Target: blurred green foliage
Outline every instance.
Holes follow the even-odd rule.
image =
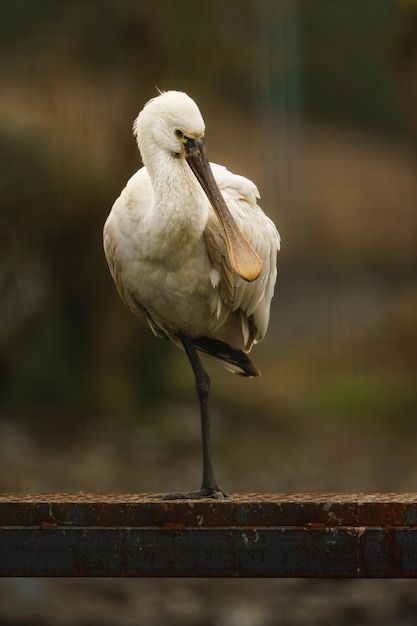
[[[397,132],[404,128],[403,121],[398,114],[398,104],[393,86],[394,68],[394,50],[402,16],[395,3],[375,0],[355,0],[351,2],[320,0],[312,3],[304,2],[301,22],[303,30],[303,69],[301,79],[305,92],[307,112],[320,117],[350,124],[360,124],[369,129],[380,129]]]
[[[358,347],[330,329],[313,347],[307,341],[299,353],[298,336],[285,316],[285,307],[294,306],[293,292],[320,281],[332,268],[334,280],[339,281],[340,250],[345,250],[343,272],[355,266],[355,253],[362,273],[374,273],[384,282],[389,274],[383,251],[365,257],[363,249],[384,228],[373,220],[363,221],[362,253],[348,229],[356,217],[344,214],[337,232],[325,230],[333,218],[328,208],[320,216],[308,198],[293,206],[273,196],[278,169],[302,187],[305,182],[298,159],[279,164],[276,135],[284,139],[294,126],[323,123],[391,137],[395,144],[406,141],[414,120],[407,90],[409,57],[403,55],[405,32],[409,51],[414,31],[408,27],[409,9],[388,0],[315,0],[249,0],[216,2],[107,0],[75,0],[71,2],[17,0],[0,3],[0,237],[1,247],[0,270],[0,389],[3,409],[12,413],[63,409],[122,416],[141,413],[144,419],[176,394],[178,402],[189,396],[188,378],[181,354],[153,337],[123,308],[112,285],[101,248],[101,229],[112,203],[140,162],[129,128],[142,105],[158,88],[187,90],[200,104],[219,140],[211,144],[221,159],[229,149],[248,176],[265,159],[265,197],[285,236],[270,340],[263,355],[274,377],[284,380],[267,410],[274,414],[278,402],[297,403],[300,393],[286,394],[296,384],[320,409],[355,411],[362,406],[379,410],[363,390],[344,383],[310,395],[309,389],[317,366],[312,365],[304,384],[300,375],[309,359],[317,364],[325,343],[333,345],[323,377],[334,368],[335,341],[342,355]],[[406,283],[400,297],[411,330],[416,319],[416,298],[407,278],[415,272],[415,239],[406,238],[416,228],[413,213],[405,226],[404,256],[396,270]],[[403,344],[391,345],[389,358],[395,364]],[[310,323],[320,336],[320,313],[312,313]],[[405,340],[412,359],[415,355],[415,335]],[[284,351],[290,363],[286,374],[278,360]],[[395,321],[387,330],[397,338],[401,322]],[[333,181],[322,178],[317,184],[325,187]],[[221,397],[227,403],[227,380]],[[235,132],[235,144],[228,139]]]

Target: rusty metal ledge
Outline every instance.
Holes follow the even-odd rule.
[[[247,577],[341,577],[417,578],[417,494],[256,494],[234,495],[223,501],[165,501],[147,494],[0,494],[0,576],[70,576]]]

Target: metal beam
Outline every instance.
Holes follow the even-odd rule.
[[[386,577],[417,578],[417,494],[313,494],[233,495],[223,501],[166,501],[150,495],[48,494],[2,494],[0,498],[0,576],[62,576],[255,577]]]

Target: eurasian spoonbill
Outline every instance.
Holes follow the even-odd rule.
[[[130,179],[113,206],[104,227],[104,249],[111,273],[121,298],[130,310],[147,324],[156,336],[170,340],[186,352],[194,372],[201,413],[203,453],[203,475],[201,489],[193,492],[168,494],[165,498],[221,498],[226,495],[219,489],[212,470],[210,435],[210,380],[200,360],[199,352],[205,353],[221,362],[228,369],[245,377],[257,377],[260,372],[247,355],[254,343],[260,342],[266,333],[276,276],[276,257],[281,240],[275,226],[257,205],[258,189],[249,179],[231,173],[225,167],[208,162],[204,144],[205,125],[197,104],[183,92],[167,91],[150,100],[135,120],[133,128],[144,165]]]

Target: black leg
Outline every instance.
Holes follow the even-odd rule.
[[[226,495],[219,488],[214,477],[211,458],[210,421],[210,380],[202,364],[198,354],[189,336],[181,333],[180,337],[195,375],[196,389],[200,404],[202,435],[203,457],[203,476],[201,489],[197,491],[186,493],[178,493],[168,494],[163,497],[166,499],[174,499],[179,498],[186,499],[211,497],[212,498],[223,499]]]

